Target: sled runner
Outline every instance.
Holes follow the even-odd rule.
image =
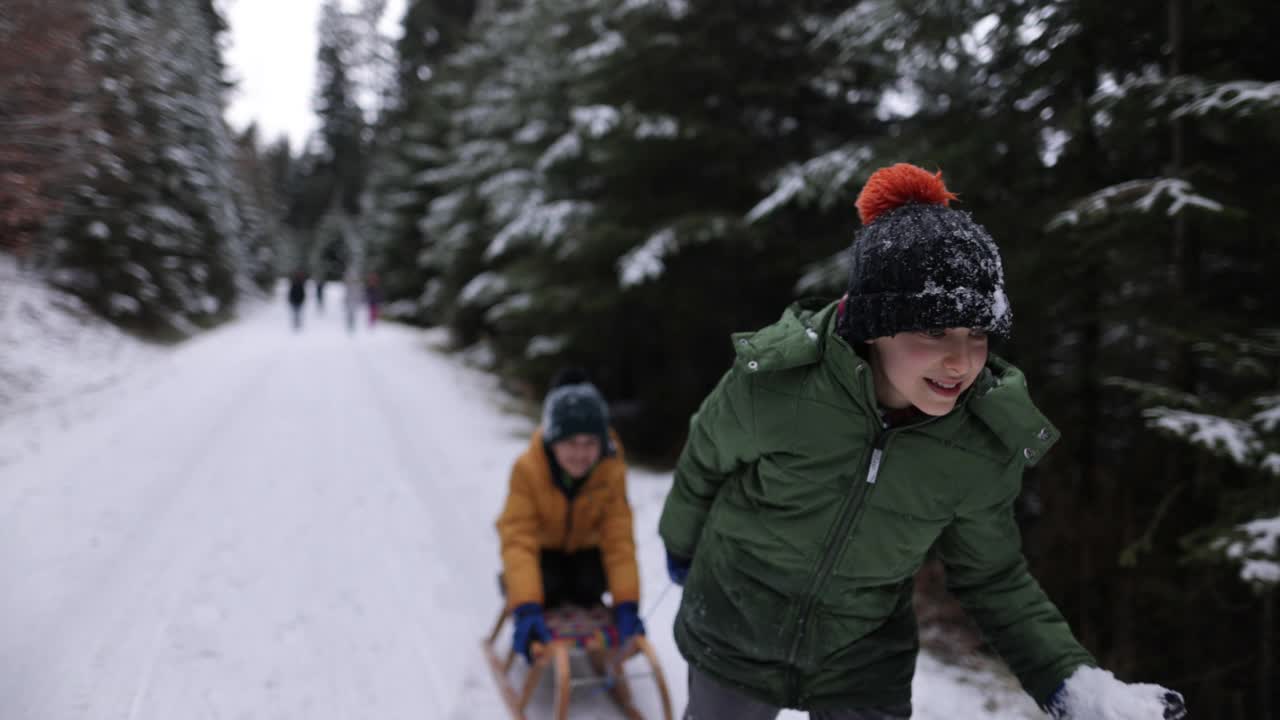
[[[554,719],[568,720],[572,690],[581,687],[604,687],[628,720],[644,720],[634,703],[628,679],[652,677],[660,693],[664,720],[672,720],[673,716],[670,696],[657,655],[643,635],[635,635],[619,648],[609,609],[599,606],[588,609],[565,607],[546,610],[545,620],[553,638],[548,644],[534,643],[531,653],[534,659],[520,687],[513,683],[512,667],[525,665],[515,662],[518,655],[511,649],[503,660],[498,653],[496,645],[509,616],[504,607],[492,631],[482,644],[490,668],[505,702],[515,720],[526,720],[525,711],[547,667],[553,667],[555,680]],[[647,659],[650,671],[627,676],[624,666],[627,660],[641,654]],[[586,655],[594,674],[588,677],[573,677],[571,658]]]

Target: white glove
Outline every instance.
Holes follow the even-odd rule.
[[[1055,720],[1179,720],[1187,717],[1182,695],[1156,684],[1132,684],[1121,682],[1111,672],[1091,667],[1082,667],[1077,669],[1049,699],[1047,710]]]

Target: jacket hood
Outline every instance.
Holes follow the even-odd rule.
[[[778,321],[757,331],[734,333],[732,337],[736,357],[735,364],[740,370],[751,374],[775,372],[821,363],[830,365],[841,383],[855,400],[869,412],[877,412],[873,375],[868,364],[835,330],[838,302],[803,300],[789,306]],[[950,414],[967,412],[984,424],[1009,451],[1020,453],[1027,465],[1035,465],[1060,437],[1060,433],[1032,402],[1023,372],[995,354],[990,354],[983,372]]]

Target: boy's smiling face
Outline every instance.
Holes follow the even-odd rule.
[[[950,328],[902,333],[870,340],[876,395],[880,404],[887,408],[904,408],[912,406],[931,416],[945,415],[953,409],[960,395],[972,385],[985,365],[988,357],[988,340],[985,331],[965,328]]]
[[[587,433],[579,433],[551,444],[552,450],[558,464],[572,477],[576,479],[584,478],[601,458],[603,451],[599,436]]]

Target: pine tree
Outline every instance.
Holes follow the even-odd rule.
[[[287,140],[265,150],[259,146],[257,126],[251,124],[235,139],[236,151],[236,203],[242,222],[242,238],[248,254],[252,259],[252,282],[263,291],[269,289],[282,272],[278,262],[284,212],[284,203],[279,175],[285,172],[278,164],[282,157],[286,165],[289,158]]]
[[[456,109],[451,116],[446,162],[424,174],[440,191],[421,223],[428,240],[421,258],[431,278],[423,299],[437,316],[446,319],[460,345],[500,336],[501,360],[522,357],[531,336],[517,330],[522,312],[537,307],[541,313],[572,288],[572,283],[548,284],[528,271],[509,250],[559,222],[560,215],[573,209],[547,201],[548,178],[541,168],[557,137],[569,126],[569,109],[565,96],[575,70],[563,62],[564,38],[572,33],[571,3],[555,1],[516,3],[476,19],[475,41],[448,59],[443,92],[457,91],[442,102]]]
[[[1280,299],[1272,276],[1280,255],[1264,238],[1280,231],[1267,209],[1277,200],[1274,188],[1248,180],[1270,172],[1257,151],[1276,142],[1272,129],[1280,116],[1280,85],[1267,58],[1274,58],[1261,34],[1235,19],[1176,2],[1168,7],[1167,63],[1136,72],[1099,91],[1091,104],[1110,121],[1102,138],[1123,147],[1156,125],[1167,139],[1155,172],[1098,190],[1055,219],[1054,228],[1071,235],[1086,230],[1103,238],[1142,237],[1150,244],[1125,300],[1138,308],[1126,314],[1134,335],[1153,351],[1128,359],[1109,384],[1134,392],[1141,415],[1131,423],[1180,440],[1182,449],[1146,436],[1141,443],[1152,467],[1161,468],[1150,502],[1155,510],[1141,534],[1125,547],[1121,563],[1136,569],[1161,568],[1189,558],[1219,562],[1190,575],[1175,591],[1199,609],[1240,618],[1227,627],[1261,626],[1265,640],[1253,645],[1256,630],[1243,630],[1231,644],[1178,659],[1183,666],[1238,662],[1247,656],[1257,672],[1206,680],[1190,688],[1199,701],[1214,707],[1232,704],[1264,717],[1273,713],[1276,702],[1268,687],[1275,672],[1275,578],[1249,570],[1260,562],[1275,562],[1280,506],[1276,468],[1275,397],[1278,375],[1275,322],[1250,309],[1276,306]],[[1245,583],[1223,583],[1222,562],[1234,568]],[[1170,626],[1184,622],[1180,612],[1156,620]],[[1216,53],[1223,44],[1237,49],[1229,59]]]
[[[341,275],[345,268],[361,269],[371,244],[380,248],[387,223],[387,194],[398,194],[386,177],[402,178],[397,173],[397,160],[385,151],[388,135],[398,135],[387,120],[395,111],[394,65],[389,42],[377,28],[386,9],[386,0],[364,0],[355,11],[345,11],[337,1],[330,0],[322,6],[319,33],[317,89],[313,104],[320,121],[319,131],[291,171],[288,194],[288,226],[298,245],[286,253],[299,268],[331,278]]]
[[[355,44],[351,18],[344,14],[335,0],[327,0],[322,7],[319,28],[319,47],[317,53],[317,89],[315,109],[320,121],[319,135],[321,142],[319,172],[327,174],[331,189],[330,200],[333,206],[352,216],[360,214],[360,201],[366,170],[363,153],[365,149],[365,125],[363,113],[357,101],[357,87],[351,75],[352,60],[350,50]],[[320,208],[322,214],[329,208]]]
[[[445,162],[444,145],[450,119],[449,103],[455,102],[446,85],[444,59],[463,41],[475,10],[474,0],[414,0],[408,4],[402,22],[403,32],[396,46],[395,79],[392,97],[376,131],[375,164],[371,175],[368,211],[361,225],[371,245],[372,264],[379,269],[388,300],[409,302],[414,309],[398,315],[418,322],[441,321],[434,303],[419,302],[432,274],[420,261],[427,244],[420,222],[433,198],[440,195],[435,183],[429,180],[429,171]]]
[[[529,76],[548,66],[551,85],[541,91],[542,105],[560,104],[549,116],[535,105],[521,117],[554,118],[542,127],[559,133],[534,165],[537,192],[485,251],[490,264],[501,262],[512,300],[499,303],[502,317],[500,357],[505,368],[533,381],[547,377],[557,364],[571,361],[591,367],[613,398],[643,414],[645,427],[659,429],[632,441],[632,448],[666,455],[675,449],[688,412],[726,366],[728,353],[689,353],[690,346],[725,347],[711,339],[771,320],[789,299],[801,266],[847,243],[847,215],[793,211],[779,203],[769,212],[751,213],[790,170],[823,155],[850,152],[850,140],[879,127],[874,112],[887,77],[865,58],[839,59],[839,46],[822,35],[846,7],[839,3],[752,3],[751,12],[716,4],[564,2],[540,4],[555,11],[558,44],[543,59],[520,56],[521,72]]]
[[[240,242],[229,134],[222,119],[224,85],[216,38],[225,27],[208,0],[188,0],[169,4],[105,2],[89,9],[88,55],[91,73],[101,81],[86,105],[95,128],[89,133],[82,173],[52,229],[52,282],[83,296],[91,306],[117,322],[143,331],[180,335],[228,316],[253,267]]]
[[[1179,683],[1194,707],[1254,707],[1261,694],[1246,690],[1252,676],[1207,670],[1238,660],[1249,633],[1207,635],[1196,628],[1200,618],[1212,617],[1212,627],[1245,627],[1274,611],[1274,598],[1250,600],[1246,586],[1223,587],[1221,571],[1186,569],[1183,542],[1201,551],[1217,533],[1246,523],[1232,494],[1247,493],[1274,517],[1273,479],[1258,469],[1231,472],[1229,464],[1160,438],[1148,425],[1194,437],[1218,417],[1217,427],[1248,427],[1253,399],[1272,381],[1244,385],[1213,348],[1239,348],[1230,338],[1255,338],[1269,330],[1255,310],[1278,303],[1270,270],[1280,258],[1260,239],[1276,231],[1263,209],[1276,200],[1270,184],[1249,179],[1267,176],[1257,148],[1274,145],[1271,53],[1258,30],[1274,12],[1234,3],[1229,12],[1184,2],[1112,4],[1084,2],[969,5],[974,15],[939,6],[934,20],[922,26],[905,55],[927,59],[908,77],[921,107],[901,123],[897,144],[913,156],[936,157],[965,203],[1001,243],[1018,320],[1015,345],[1000,349],[1029,371],[1047,414],[1064,429],[1064,442],[1036,474],[1046,513],[1032,543],[1047,588],[1060,602],[1085,643],[1107,667],[1131,676],[1198,679]],[[1187,640],[1168,653],[1149,650],[1174,634]]]

